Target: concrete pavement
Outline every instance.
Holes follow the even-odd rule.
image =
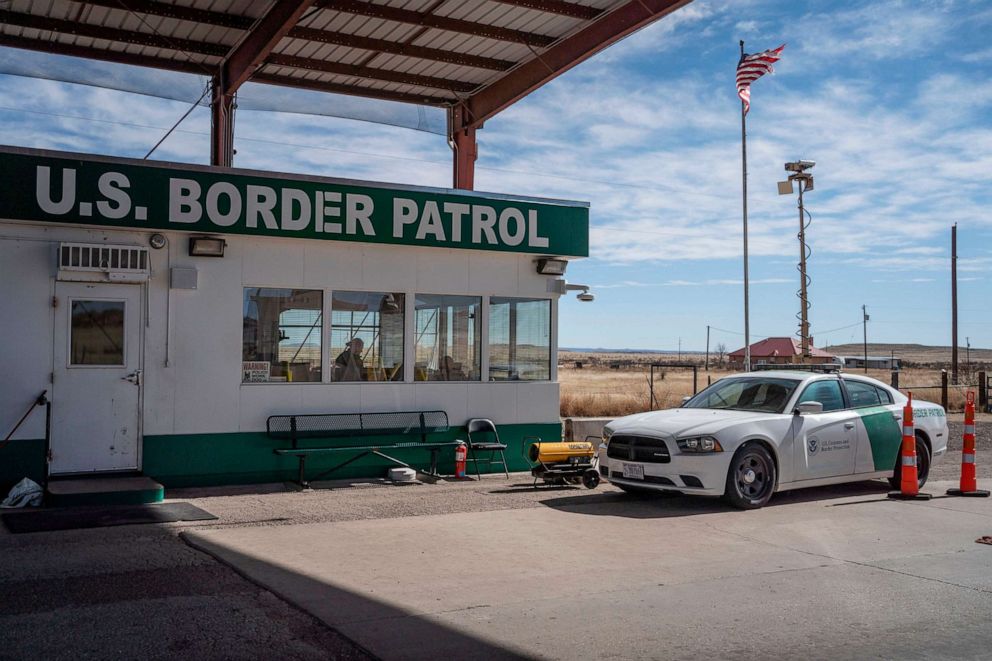
[[[992,499],[937,499],[927,502],[888,502],[876,484],[778,494],[765,509],[748,512],[732,511],[716,501],[684,497],[632,499],[615,491],[543,491],[536,507],[378,519],[230,528],[189,528],[185,539],[331,626],[384,659],[467,658],[721,658],[760,655],[778,658],[986,658],[992,639],[987,623],[992,603],[992,547],[974,543],[975,538],[992,533]],[[929,483],[928,490],[940,495],[952,483]]]

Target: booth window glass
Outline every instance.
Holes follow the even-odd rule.
[[[360,292],[335,291],[332,296],[331,311],[331,355],[335,356],[332,366],[331,381],[336,382],[367,381],[403,381],[404,323],[405,295],[400,293]]]
[[[505,298],[491,297],[489,312],[489,378],[494,381],[517,380],[550,380],[551,340],[551,301],[546,299]]]
[[[243,307],[243,382],[319,382],[321,378],[322,314],[323,293],[319,290],[262,288],[244,288]]]
[[[417,294],[416,299],[416,340],[415,381],[477,381],[481,379],[481,329],[480,320],[481,297]]]
[[[71,304],[70,325],[70,364],[74,366],[124,366],[124,333],[125,305],[124,301],[80,300],[73,300]]]

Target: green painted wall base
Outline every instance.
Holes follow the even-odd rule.
[[[164,498],[164,489],[162,485],[145,489],[133,489],[92,493],[58,494],[46,492],[45,497],[45,505],[49,507],[109,506],[116,505],[133,505],[150,504],[162,502]]]
[[[274,455],[273,449],[291,447],[289,442],[270,440],[263,431],[236,433],[144,436],[143,445],[143,474],[156,480],[168,488],[296,481],[298,472],[298,462],[295,457]],[[531,464],[526,460],[525,449],[535,436],[543,440],[559,440],[561,436],[561,423],[517,424],[499,426],[500,441],[508,445],[506,460],[510,471],[529,471]],[[373,455],[365,457],[330,475],[326,479],[385,477],[387,470],[396,465]],[[345,452],[330,455],[314,456],[307,460],[307,474],[310,479],[327,469],[350,458]],[[430,453],[424,450],[385,450],[388,454],[417,468],[428,469]],[[300,447],[332,447],[368,444],[369,438],[336,438],[329,442],[313,439],[300,442]],[[442,450],[438,468],[443,475],[454,474],[454,449]],[[430,436],[431,440],[451,440],[467,438],[463,427]],[[481,473],[502,472],[502,465],[494,467],[480,464]]]
[[[44,481],[46,471],[45,446],[45,439],[27,439],[25,440],[12,440],[0,449],[0,501],[4,498],[12,487],[23,478],[27,477],[40,484]]]

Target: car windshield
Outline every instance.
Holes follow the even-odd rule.
[[[776,413],[781,413],[800,381],[791,379],[755,377],[723,378],[696,395],[684,404],[684,408],[724,409]]]

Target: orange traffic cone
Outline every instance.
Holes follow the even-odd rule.
[[[947,495],[955,496],[988,497],[991,492],[977,489],[976,467],[975,458],[976,454],[975,445],[975,404],[974,399],[975,395],[973,391],[968,391],[967,396],[965,410],[961,474],[960,481],[960,488],[947,490]]]
[[[915,433],[912,404],[912,395],[910,391],[903,413],[903,436],[900,461],[901,469],[900,491],[892,491],[887,494],[889,498],[909,500],[909,499],[928,500],[933,496],[929,494],[919,492]]]

